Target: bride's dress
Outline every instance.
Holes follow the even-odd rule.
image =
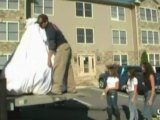
[[[9,93],[10,94],[17,95],[30,93],[37,94],[44,94],[48,93],[51,89],[51,84],[52,86],[51,79],[51,74],[52,72],[50,66],[49,68],[47,63],[48,59],[48,51],[46,35],[44,30],[40,28],[38,24],[33,24],[28,27],[23,35],[19,45],[18,46],[13,56],[10,61],[5,68],[5,75],[7,82],[7,89]]]

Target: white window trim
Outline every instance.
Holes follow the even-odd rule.
[[[159,46],[160,44],[160,38],[159,31],[158,30],[148,29],[141,29],[141,41],[142,45],[150,45]],[[156,45],[155,40],[153,42],[153,44],[150,44],[148,41],[148,32],[151,31],[153,32],[151,33],[156,32],[158,33],[158,36],[159,44],[157,44]],[[147,33],[147,44],[143,43],[142,40],[142,31],[146,31]],[[154,37],[153,35],[153,40],[154,38]]]
[[[155,55],[159,55],[159,64],[160,62],[160,53],[148,53],[148,59],[150,63],[150,60],[149,55],[153,55],[154,57],[154,66],[156,66],[156,60],[155,62],[156,58],[155,60]]]
[[[93,3],[86,2],[76,1],[75,2],[75,17],[80,18],[94,19],[93,18]],[[83,5],[83,16],[77,16],[76,13],[76,4],[77,2],[80,3],[84,4]],[[90,4],[91,4],[91,8],[92,16],[90,17],[85,16],[85,8],[84,10],[85,3]]]
[[[119,17],[119,8],[117,13],[118,15],[118,17],[116,18],[112,18],[112,6],[110,6],[110,11],[111,15],[110,13],[111,17],[111,20],[114,21],[122,22],[126,22],[126,9],[127,8],[121,7],[124,8],[124,20],[120,20]],[[122,6],[115,6],[117,8]]]
[[[158,23],[158,13],[157,9],[153,8],[141,7],[140,6],[139,11],[139,16],[140,14],[140,7],[141,8],[144,8],[145,12],[145,20],[143,20],[142,21],[141,16],[140,17],[140,21],[143,22],[156,23]],[[146,9],[150,9],[151,13],[151,21],[149,21],[147,20]],[[155,21],[153,21],[152,10],[155,10],[156,12],[157,20]]]
[[[47,16],[52,16],[53,18],[54,14],[55,4],[55,0],[51,0],[53,1],[53,7],[52,5],[53,11],[52,9],[52,14],[47,14],[45,13]],[[39,14],[40,13],[35,13],[34,9],[35,10],[34,4],[33,6],[34,7],[33,12],[33,13],[36,18]],[[42,9],[42,13],[44,13],[44,2],[46,0],[41,1],[43,2],[42,5],[43,3]]]
[[[4,54],[0,54],[0,56],[6,56],[7,58],[7,60],[5,64],[4,65],[8,62],[10,54],[11,55],[13,54],[11,53],[6,53]]]
[[[112,45],[119,45],[123,46],[126,45],[124,46],[128,45],[128,36],[127,38],[128,35],[127,30],[123,29],[112,29]],[[121,44],[120,41],[120,31],[125,31],[126,33],[126,44]],[[119,32],[119,44],[115,44],[113,41],[113,32],[114,30]]]
[[[126,53],[118,53],[116,54],[117,53],[113,54],[113,56],[112,61],[115,62],[114,59],[115,54],[116,55],[120,56],[120,62],[119,60],[121,66],[122,64],[122,55],[126,55],[127,57],[127,65],[129,65],[128,54]]]
[[[0,40],[0,42],[19,42],[21,40],[19,39],[20,37],[19,24],[19,22],[17,21],[2,21],[2,23],[7,23],[6,28],[7,34],[6,32],[6,37],[7,39],[5,40]],[[17,23],[18,25],[18,40],[8,40],[8,28],[8,23]]]
[[[94,28],[90,27],[76,27],[76,43],[79,44],[93,45],[95,44],[95,37],[94,32]],[[84,35],[85,39],[84,41],[86,42],[82,43],[78,43],[77,36],[77,29],[84,29],[85,31],[85,37]],[[87,43],[86,40],[86,29],[92,29],[93,33],[93,43]]]
[[[78,72],[78,76],[83,76],[92,75],[92,76],[96,75],[96,55],[94,54],[77,54],[77,59],[78,61],[78,57],[83,56],[93,56],[94,62],[94,72],[92,73],[86,73],[82,72],[84,73],[79,72],[79,68],[80,70],[78,63],[77,64]],[[84,68],[83,67],[83,69],[84,69]]]
[[[6,3],[6,8],[0,8],[0,10],[6,10],[13,11],[17,11],[21,9],[19,9],[20,7],[20,0],[18,0],[18,8],[16,9],[9,9],[8,6],[8,1],[10,0],[7,0]]]
[[[11,53],[3,53],[5,54],[0,54],[0,56],[7,56],[7,62],[9,60],[9,56],[13,54]]]

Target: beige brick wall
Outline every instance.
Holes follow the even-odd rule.
[[[73,59],[73,67],[76,81],[78,85],[93,85],[97,86],[97,81],[99,74],[105,70],[105,65],[113,62],[113,54],[118,53],[124,53],[128,55],[128,60],[130,65],[139,64],[139,60],[138,57],[140,57],[141,53],[144,49],[151,52],[160,52],[160,48],[159,50],[160,45],[149,46],[145,46],[141,44],[141,28],[148,28],[155,29],[159,30],[159,23],[155,24],[151,23],[141,22],[139,17],[139,13],[137,14],[134,7],[125,9],[126,15],[126,22],[116,22],[111,20],[111,12],[110,5],[97,4],[93,3],[93,18],[89,19],[75,17],[75,2],[71,1],[63,0],[54,0],[54,15],[49,17],[50,20],[57,24],[64,33],[70,44],[73,49],[73,57],[79,54],[95,54],[97,61],[97,56],[99,56],[100,60],[96,62],[96,74],[94,75],[82,76],[78,76],[77,63],[75,63]],[[11,21],[19,21],[19,27],[20,39],[24,31],[24,24],[26,16],[25,10],[25,6],[24,2],[25,0],[20,0],[20,6],[18,11],[11,11],[7,10],[7,11],[0,10],[0,21],[6,20]],[[94,29],[94,35],[95,43],[91,45],[81,44],[76,44],[76,27],[90,27]],[[128,33],[127,32],[128,38],[128,44],[124,46],[118,46],[112,45],[112,29],[125,29]],[[0,54],[10,53],[16,49],[18,42],[0,42]],[[142,6],[152,8],[158,9],[158,5],[152,0],[143,0],[138,8]],[[137,28],[136,27],[136,15],[138,18],[138,32],[136,32]],[[31,16],[34,17],[33,10],[33,3],[32,5]],[[66,12],[64,15],[64,11],[70,11],[68,13]],[[139,55],[138,53],[137,49],[139,51]],[[160,16],[159,19],[160,21]]]
[[[19,22],[19,34],[20,38],[19,36],[20,39],[24,31],[24,27],[25,23],[24,25],[25,19],[25,12],[24,8],[25,8],[24,0],[18,0],[20,1],[19,6],[19,10],[0,10],[0,21],[15,21]],[[16,42],[2,41],[0,43],[0,53],[1,55],[4,54],[12,53],[16,48],[18,44],[17,40]]]
[[[139,45],[139,54],[140,52],[139,56],[140,54],[139,58],[140,57],[144,49],[145,51],[146,49],[147,53],[160,53],[160,47],[159,43],[158,45],[146,45],[142,44],[141,35],[141,31],[142,29],[151,30],[155,30],[159,32],[160,32],[159,28],[160,26],[160,18],[159,14],[160,16],[159,11],[160,13],[158,6],[159,8],[159,4],[156,2],[154,1],[156,0],[146,0],[142,1],[142,2],[138,8],[138,27],[139,33],[138,31],[139,35],[139,39],[138,37]],[[139,10],[140,7],[155,9],[157,10],[158,14],[157,13],[158,17],[158,21],[157,23],[153,22],[155,23],[151,22],[146,22],[140,21]],[[160,36],[159,37],[160,39]]]

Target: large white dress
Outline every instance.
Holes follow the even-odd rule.
[[[16,95],[26,94],[30,93],[37,94],[44,94],[48,93],[51,89],[52,82],[51,81],[51,77],[52,71],[50,67],[49,68],[47,63],[48,59],[48,51],[46,35],[44,30],[40,28],[38,24],[33,24],[28,27],[23,35],[21,40],[11,60],[7,65],[5,68],[5,71],[4,71],[7,82],[7,89],[9,93],[9,94]]]

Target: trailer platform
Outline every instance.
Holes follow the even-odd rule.
[[[17,107],[31,106],[33,105],[48,104],[57,102],[64,101],[72,99],[83,96],[85,95],[79,94],[73,94],[65,93],[67,94],[59,95],[30,95],[14,96],[8,96],[7,99],[7,106],[8,110],[13,111],[14,111],[14,108]]]

